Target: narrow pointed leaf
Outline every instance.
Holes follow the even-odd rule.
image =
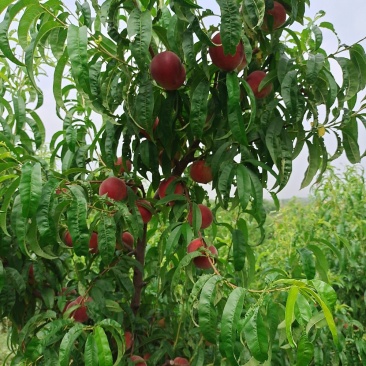
[[[29,162],[23,165],[22,169],[22,173],[20,181],[19,188],[22,205],[22,210],[23,216],[29,218],[33,216],[37,210],[41,198],[42,188],[42,172],[40,163],[33,164]]]
[[[216,284],[223,279],[219,276],[214,276],[209,279],[205,284],[202,289],[199,302],[198,309],[200,331],[207,341],[216,344],[217,334],[217,320],[218,314],[214,303],[216,292]]]
[[[246,292],[243,288],[238,287],[232,291],[227,301],[223,311],[221,323],[221,328],[219,348],[221,353],[226,356],[231,365],[239,365],[238,361],[235,355],[235,346],[236,340],[238,336],[238,331],[237,327],[241,314],[243,310],[244,300]]]

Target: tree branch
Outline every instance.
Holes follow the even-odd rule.
[[[134,288],[134,294],[131,303],[131,308],[134,314],[136,315],[140,307],[141,303],[141,296],[142,290],[145,285],[143,279],[144,273],[139,269],[135,267],[134,270],[133,282]],[[143,229],[143,233],[142,237],[137,242],[135,254],[136,259],[141,265],[143,269],[145,260],[146,238],[147,230],[147,225],[145,224]]]

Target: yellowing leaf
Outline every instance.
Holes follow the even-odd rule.
[[[318,135],[319,137],[323,137],[325,134],[326,130],[324,126],[319,126],[318,129]]]

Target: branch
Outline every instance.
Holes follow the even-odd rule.
[[[134,288],[134,294],[131,303],[131,308],[134,314],[136,315],[140,307],[141,303],[141,296],[142,290],[145,285],[143,278],[144,274],[139,269],[135,267],[134,270],[133,282]],[[147,230],[147,225],[145,224],[143,229],[143,233],[142,237],[137,242],[135,254],[136,259],[141,265],[143,269],[145,260],[146,238]]]
[[[194,155],[196,150],[198,149],[200,141],[199,140],[195,140],[190,147],[188,152],[187,153],[176,165],[173,170],[173,174],[171,175],[177,176],[181,176],[183,172],[190,162],[194,161]]]

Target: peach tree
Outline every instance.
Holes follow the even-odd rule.
[[[366,84],[366,56],[361,44],[342,45],[331,23],[322,20],[322,13],[314,21],[304,16],[309,0],[219,0],[207,9],[195,0],[135,0],[77,1],[74,12],[61,0],[4,0],[0,1],[0,316],[11,321],[9,340],[13,365],[244,365],[284,365],[275,357],[278,347],[288,349],[287,364],[310,365],[319,340],[318,328],[327,327],[334,341],[334,353],[339,349],[338,335],[332,314],[337,296],[323,270],[324,259],[316,249],[302,248],[298,253],[300,266],[297,271],[267,269],[265,278],[256,277],[256,247],[265,240],[264,222],[267,218],[262,191],[267,190],[278,207],[277,193],[288,184],[294,160],[305,148],[308,153],[308,165],[301,187],[320,180],[328,164],[344,152],[351,163],[358,163],[364,155],[358,146],[358,130],[366,122],[359,96]],[[331,55],[322,48],[323,32],[333,33],[339,48]],[[53,133],[46,146],[46,133],[58,119],[63,128]],[[46,107],[53,112],[46,122],[39,111]],[[55,101],[55,108],[43,102],[44,92]],[[45,74],[52,85],[52,90],[42,91]],[[334,78],[335,64],[342,71],[341,83]],[[255,237],[248,230],[248,222],[256,222]],[[335,152],[328,148],[329,137],[337,143]]]

